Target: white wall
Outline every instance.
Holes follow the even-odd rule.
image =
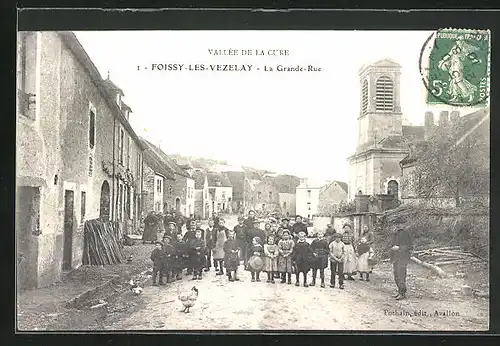
[[[163,194],[164,184],[164,180],[163,176],[155,175],[154,188],[154,199],[153,197],[154,203],[154,208],[155,212],[159,212],[163,211]],[[161,190],[157,190],[159,189],[159,186]]]
[[[191,215],[189,214],[194,214],[195,196],[195,184],[194,179],[189,178],[185,180],[187,184],[186,195],[186,202],[185,211],[184,215],[188,217]]]
[[[312,218],[312,216],[317,213],[318,209],[320,188],[314,188],[305,187],[301,188],[296,188],[296,215],[299,215],[306,218],[309,214]]]
[[[230,197],[232,202],[232,187],[216,187],[215,194],[215,202],[216,208],[219,203],[221,209],[224,202],[225,204],[226,209],[230,208],[229,198],[230,200]]]

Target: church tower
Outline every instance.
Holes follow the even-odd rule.
[[[361,86],[360,109],[358,120],[358,133],[357,146],[358,150],[364,148],[376,145],[376,143],[390,135],[402,135],[402,114],[400,104],[400,84],[401,66],[393,60],[387,58],[371,64],[363,66],[359,72],[360,82]]]

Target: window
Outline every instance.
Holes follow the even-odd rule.
[[[394,103],[394,87],[393,82],[390,77],[385,76],[381,76],[376,82],[376,111],[393,111],[394,106],[393,101]]]
[[[310,199],[311,197],[311,190],[307,190],[308,196]]]
[[[89,167],[88,176],[91,177],[92,177],[93,173],[94,162],[93,153],[89,153],[89,164],[88,169]]]
[[[132,138],[128,137],[127,142],[127,168],[130,169],[131,153],[131,139]]]
[[[87,192],[83,191],[81,193],[81,203],[80,201],[81,207],[81,223],[83,223],[85,219],[86,207],[86,193]]]
[[[396,198],[398,198],[398,194],[399,186],[398,182],[394,180],[392,180],[388,182],[387,193],[388,195],[392,195]]]
[[[119,147],[118,160],[119,164],[122,164],[123,166],[123,161],[124,143],[125,133],[123,129],[121,127],[120,130],[120,135],[118,143]]]
[[[90,103],[89,112],[89,148],[94,150],[95,146],[95,136],[96,130],[95,128],[96,112],[95,108]]]
[[[121,97],[120,93],[117,93],[117,97],[116,100],[117,104],[121,110]]]
[[[362,113],[363,115],[367,113],[368,109],[368,84],[367,80],[365,80],[363,81],[362,90]]]

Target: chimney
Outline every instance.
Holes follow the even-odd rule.
[[[439,126],[445,125],[447,124],[449,119],[449,115],[448,111],[442,111],[440,112],[439,121]]]
[[[430,134],[434,126],[434,116],[433,112],[429,111],[428,110],[425,114],[424,128],[425,134],[426,139]]]
[[[450,115],[450,119],[453,123],[459,120],[460,114],[460,112],[458,111],[452,111]]]

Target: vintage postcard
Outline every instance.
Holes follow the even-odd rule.
[[[42,331],[278,331],[282,330],[361,331],[487,331],[489,327],[489,241],[490,31],[471,28],[444,28],[425,31],[288,31],[282,30],[166,31],[19,31],[17,46],[17,119],[16,218],[17,332]]]

